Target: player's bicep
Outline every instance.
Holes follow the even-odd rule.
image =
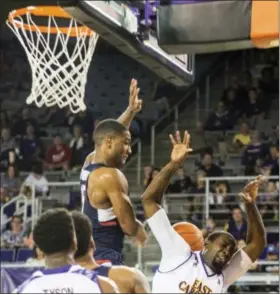
[[[118,288],[114,281],[105,277],[98,276],[98,280],[101,288],[102,293],[111,293],[115,294],[116,293],[120,293]]]
[[[233,257],[229,263],[223,271],[224,281],[224,287],[228,287],[235,282],[241,277],[251,268],[252,264],[252,262],[249,256],[241,249],[235,253]]]
[[[105,191],[110,200],[115,214],[116,214],[117,218],[125,233],[129,235],[135,231],[136,224],[136,220],[132,205],[130,200],[127,194],[127,185],[124,179],[120,178],[119,173],[113,173],[105,186]]]
[[[190,248],[188,244],[184,240],[173,228],[164,209],[160,209],[149,219],[147,221],[156,239],[160,246],[162,253],[163,258],[167,257],[168,259],[175,256],[179,256],[186,257],[190,252]]]

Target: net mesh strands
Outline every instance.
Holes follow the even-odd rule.
[[[53,15],[47,15],[47,25],[43,27],[35,23],[32,10],[26,9],[25,13],[21,15],[17,14],[13,15],[11,11],[8,22],[7,23],[19,40],[25,51],[32,70],[32,85],[30,94],[26,100],[27,104],[35,103],[39,107],[45,106],[49,107],[57,105],[61,108],[69,106],[73,113],[86,110],[86,106],[84,102],[85,90],[87,79],[87,74],[99,35],[88,28],[79,24],[75,19],[66,17],[67,23],[67,27],[60,27],[58,24],[58,18]]]

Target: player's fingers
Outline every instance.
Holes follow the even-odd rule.
[[[176,145],[176,142],[172,134],[169,134],[169,137],[171,142],[173,146]]]
[[[129,89],[130,93],[132,93],[134,85],[135,79],[133,78],[132,77]]]
[[[185,130],[183,139],[183,143],[184,145],[188,145],[188,132],[189,131]]]
[[[176,131],[176,139],[178,144],[181,144],[181,136],[179,131]]]
[[[263,185],[265,181],[265,177],[262,175],[258,175],[256,178],[256,179],[259,183],[259,185]]]

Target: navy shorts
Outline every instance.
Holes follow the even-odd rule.
[[[94,257],[97,263],[101,264],[106,263],[110,263],[113,265],[123,265],[123,255],[120,253],[112,249],[106,248],[99,248],[95,250]]]

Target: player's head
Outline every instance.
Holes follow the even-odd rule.
[[[111,119],[107,119],[100,122],[96,127],[93,134],[93,138],[95,143],[96,150],[100,150],[104,157],[106,162],[111,166],[116,167],[120,167],[124,165],[128,157],[131,153],[131,147],[130,145],[131,141],[131,137],[130,133],[125,126],[120,123],[116,120]]]
[[[66,209],[52,209],[48,210],[40,216],[34,228],[33,233],[33,238],[36,245],[44,254],[46,257],[50,255],[56,254],[67,255],[72,254],[73,258],[77,248],[77,243],[73,221],[71,216]]]
[[[204,258],[209,267],[213,269],[216,273],[220,273],[223,269],[228,263],[237,249],[236,241],[232,235],[226,232],[215,232],[210,234],[207,239],[205,243]]]
[[[92,225],[90,220],[87,216],[82,213],[77,211],[73,211],[72,214],[72,218],[74,223],[77,240],[77,250],[75,254],[75,259],[79,259],[84,258],[87,256],[92,257],[95,249],[95,246],[94,241],[92,235]]]

